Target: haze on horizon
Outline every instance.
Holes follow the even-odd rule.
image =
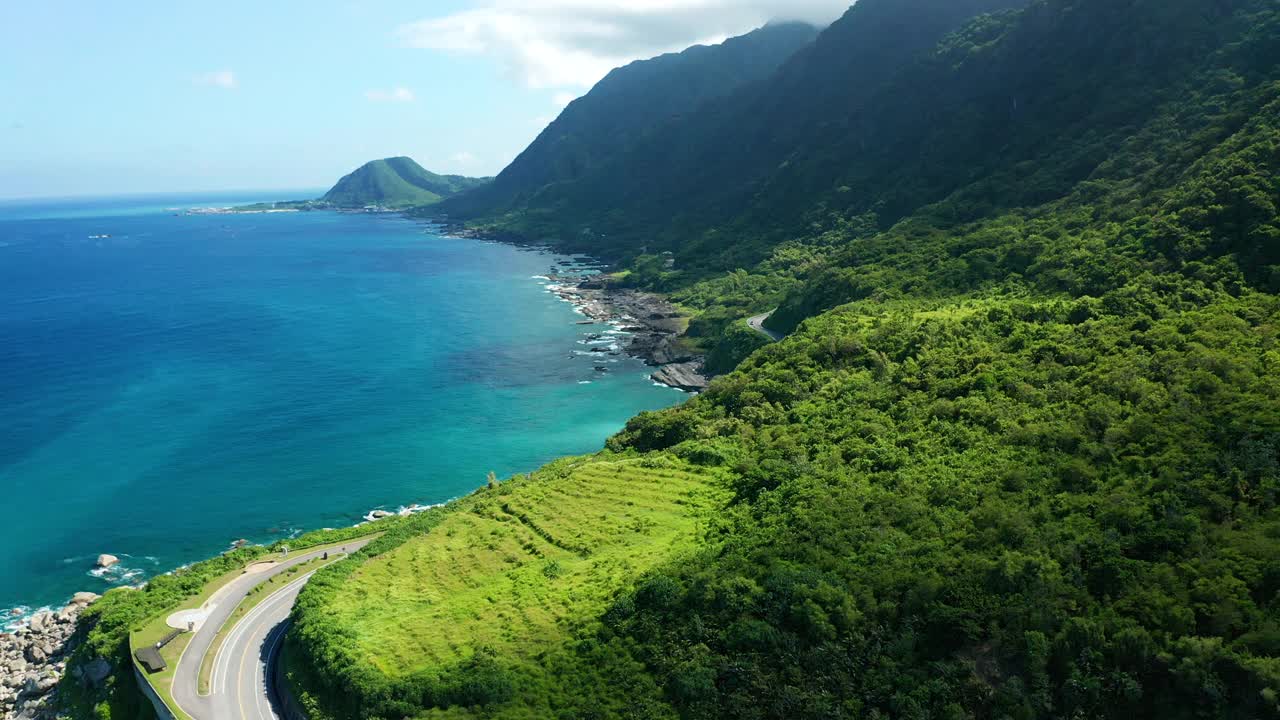
[[[232,0],[215,13],[146,0],[121,6],[53,0],[6,7],[0,27],[0,82],[8,96],[0,117],[0,198],[322,187],[372,158],[407,154],[434,172],[479,176],[499,173],[573,98],[580,96],[611,69],[631,61],[741,34],[775,19],[828,23],[845,11],[850,0],[538,0],[442,0],[426,6],[406,0],[330,1],[306,10]]]

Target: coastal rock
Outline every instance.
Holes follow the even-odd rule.
[[[120,561],[118,557],[107,553],[104,553],[99,555],[96,561],[97,568],[109,568],[119,563]]]
[[[703,373],[702,363],[692,362],[687,363],[676,363],[663,366],[651,376],[654,381],[689,392],[701,392],[708,387],[709,382]]]
[[[68,604],[56,613],[46,611],[35,614],[11,633],[0,633],[0,717],[39,720],[56,717],[56,712],[49,700],[51,691],[57,684],[67,668],[66,658],[74,651],[76,626],[80,613],[99,596],[91,593],[80,593]],[[110,666],[103,662],[98,664],[88,663],[86,667],[77,668],[77,676],[83,678],[86,674],[100,683],[110,674]]]
[[[58,678],[47,675],[29,676],[24,686],[23,692],[30,695],[44,695],[57,685]]]
[[[697,360],[696,356],[677,347],[674,341],[674,336],[665,334],[640,334],[635,336],[628,348],[628,353],[642,358],[650,365],[659,366],[677,363],[688,363]]]
[[[112,669],[111,665],[105,660],[101,658],[97,658],[83,666],[81,677],[83,681],[95,687],[99,686],[110,676]]]

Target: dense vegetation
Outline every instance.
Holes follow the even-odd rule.
[[[666,291],[696,315],[689,329],[724,376],[682,408],[639,416],[608,444],[611,452],[668,455],[728,474],[733,497],[713,518],[702,549],[655,568],[596,615],[577,617],[575,641],[534,660],[563,684],[599,688],[600,668],[617,686],[586,705],[548,702],[550,684],[511,685],[506,696],[393,708],[392,716],[500,716],[515,705],[563,718],[1280,717],[1280,157],[1280,8],[1266,0],[1042,0],[1025,3],[864,0],[775,74],[643,133],[580,177],[537,190],[517,212],[478,217],[485,222],[625,260],[627,282]],[[529,661],[505,648],[463,656],[500,674]],[[744,326],[742,318],[776,307],[768,325],[791,336],[774,344]],[[424,596],[412,586],[394,590],[395,604]],[[675,269],[654,252],[673,250]]]
[[[674,251],[683,269],[731,270],[761,260],[760,247],[777,241],[780,228],[793,229],[804,212],[821,204],[824,195],[851,196],[834,192],[834,183],[815,193],[807,176],[855,166],[873,151],[887,155],[890,168],[900,160],[870,137],[862,139],[870,128],[894,134],[897,118],[863,116],[878,113],[880,106],[903,96],[930,101],[942,85],[922,84],[904,75],[950,32],[979,13],[1023,5],[1028,0],[874,0],[860,3],[767,78],[744,85],[656,125],[615,138],[608,153],[596,153],[582,172],[525,192],[515,214],[498,204],[485,205],[486,193],[466,194],[444,206],[453,217],[473,219],[558,244],[562,248],[630,260],[642,249]],[[608,116],[608,108],[654,91],[647,87],[621,99],[615,91],[608,105],[575,109],[577,125]],[[914,104],[911,126],[937,115],[936,104],[928,101],[929,111]],[[742,220],[723,232],[699,236],[735,218]],[[955,167],[954,171],[968,178],[972,168]]]
[[[407,156],[372,161],[340,179],[336,185],[321,198],[321,202],[338,208],[359,208],[371,205],[394,209],[432,205],[460,192],[482,186],[490,180],[451,175],[441,176],[426,170]]]
[[[918,305],[864,301],[807,322],[800,334],[754,355],[743,368],[682,409],[638,418],[610,446],[716,457],[735,470],[737,501],[724,515],[708,552],[657,572],[607,614],[608,631],[629,640],[685,718],[959,717],[1264,717],[1276,715],[1280,683],[1280,464],[1280,304],[1274,296],[1216,294],[1193,282],[1146,277],[1099,299],[970,301],[923,311]]]

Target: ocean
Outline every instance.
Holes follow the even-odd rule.
[[[294,194],[241,194],[0,203],[0,499],[0,610],[55,605],[81,590],[100,592],[221,553],[239,538],[263,543],[311,529],[352,525],[371,510],[444,502],[481,486],[490,470],[500,477],[531,470],[558,456],[595,451],[634,414],[679,403],[684,394],[652,383],[642,362],[608,355],[610,373],[597,372],[584,335],[612,329],[577,324],[584,317],[548,291],[545,276],[564,256],[447,236],[428,226],[395,216],[328,212],[192,216],[181,209],[294,198]],[[103,574],[93,568],[98,553],[118,555],[122,564]]]

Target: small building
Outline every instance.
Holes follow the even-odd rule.
[[[149,674],[162,671],[167,668],[167,663],[158,651],[184,633],[193,629],[193,625],[189,623],[187,630],[175,629],[170,632],[162,639],[154,645],[145,647],[135,651],[134,656],[143,666]]]
[[[135,657],[148,673],[154,673],[162,671],[167,668],[167,664],[159,652],[158,648],[154,646],[148,646],[135,651]]]

